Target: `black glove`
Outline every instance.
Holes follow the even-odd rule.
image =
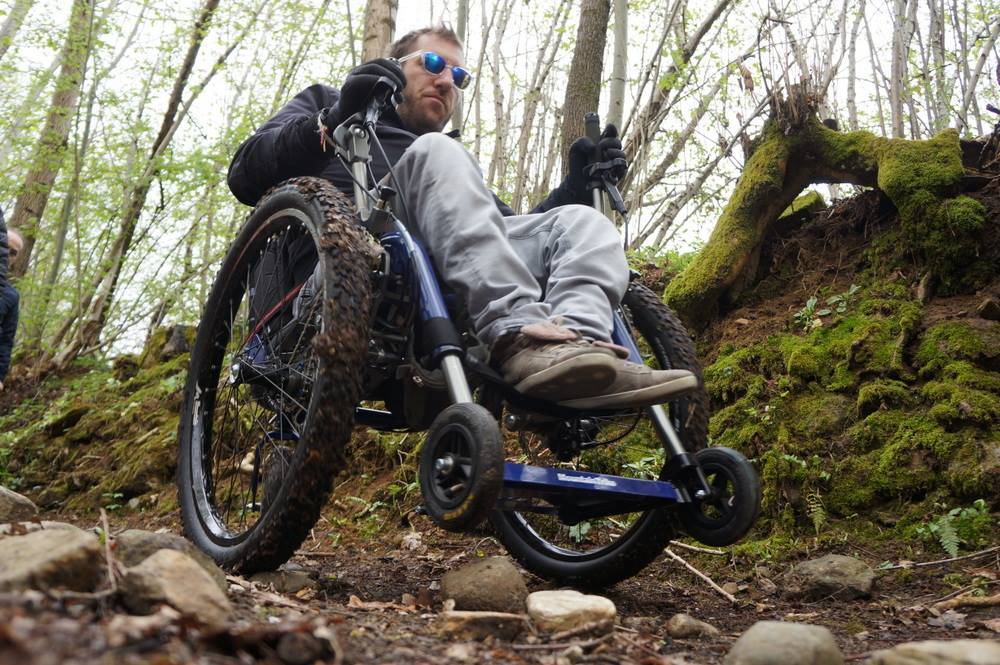
[[[600,149],[600,161],[593,163],[595,145],[592,140],[586,137],[579,138],[571,145],[569,153],[569,171],[561,186],[567,190],[574,198],[588,205],[590,201],[587,185],[593,177],[607,172],[615,183],[623,176],[627,168],[627,164],[621,142],[618,137],[618,129],[613,125],[608,123],[602,133],[598,145]]]
[[[396,87],[396,92],[402,92],[406,84],[406,79],[400,66],[397,62],[384,58],[380,58],[362,64],[352,70],[346,78],[341,89],[341,96],[339,102],[332,108],[327,116],[329,121],[326,125],[331,129],[345,120],[355,113],[362,111],[375,91],[377,81],[382,77],[388,78]]]

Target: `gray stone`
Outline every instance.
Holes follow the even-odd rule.
[[[995,297],[990,296],[981,302],[977,308],[977,313],[981,318],[994,321],[1000,320],[1000,301]]]
[[[594,595],[586,595],[574,590],[535,591],[529,595],[526,602],[528,614],[538,629],[547,632],[556,632],[578,628],[588,624],[608,621],[613,622],[618,614],[613,602],[605,597]]]
[[[528,630],[528,617],[522,614],[497,612],[455,611],[447,611],[441,613],[438,625],[439,632],[451,638],[481,640],[490,637],[507,640],[512,640],[522,633]]]
[[[250,580],[261,585],[270,586],[278,593],[293,594],[305,588],[312,588],[317,585],[307,572],[298,570],[279,570],[258,573],[253,575]]]
[[[225,625],[232,613],[232,607],[226,595],[218,589],[210,575],[190,556],[172,549],[161,549],[149,556],[136,566],[128,569],[120,584],[120,590],[123,602],[130,611],[139,614],[152,614],[160,603],[167,604],[185,615],[211,628],[219,628]]]
[[[813,625],[772,621],[760,621],[755,624],[738,639],[723,660],[724,665],[843,665],[844,659],[831,632],[827,628]]]
[[[129,529],[115,536],[115,553],[118,560],[126,566],[135,566],[158,550],[167,549],[178,551],[190,556],[208,573],[221,591],[225,592],[229,586],[224,572],[215,564],[214,560],[183,537],[172,533],[156,533],[138,529]]]
[[[719,629],[705,622],[699,620],[685,613],[679,613],[671,617],[666,624],[667,633],[672,637],[676,639],[681,639],[703,637],[714,637],[720,634]]]
[[[30,589],[63,588],[79,591],[92,591],[98,585],[105,564],[99,543],[94,535],[79,531],[57,529],[53,530],[41,530],[25,535],[0,538],[0,591],[16,591]]]
[[[73,531],[83,533],[88,533],[72,524],[56,521],[41,520],[43,521],[12,522],[0,524],[0,537],[15,535],[16,536],[43,530],[56,530]]]
[[[842,555],[831,554],[795,565],[786,581],[786,594],[792,597],[801,597],[815,599],[834,597],[839,600],[845,600],[870,596],[875,577],[874,572],[868,565],[857,559]]]
[[[455,599],[455,609],[460,610],[522,613],[528,593],[526,584],[521,574],[508,558],[497,556],[475,561],[444,575],[441,581],[441,599]]]
[[[0,522],[7,522],[29,520],[37,515],[39,511],[36,505],[29,499],[5,487],[0,486]]]
[[[866,661],[866,665],[995,665],[1000,662],[1000,641],[988,640],[958,639],[960,640],[933,640],[900,644],[890,649],[877,651]]]
[[[165,361],[190,351],[190,345],[188,338],[193,337],[195,329],[191,326],[181,325],[177,325],[169,328],[167,339],[159,355],[160,359]]]

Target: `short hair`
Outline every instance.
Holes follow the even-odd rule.
[[[450,25],[442,22],[435,25],[422,28],[411,31],[405,34],[396,40],[389,46],[388,53],[388,57],[398,59],[410,53],[415,42],[421,37],[425,35],[432,35],[451,42],[460,48],[464,50],[464,46],[460,38]]]

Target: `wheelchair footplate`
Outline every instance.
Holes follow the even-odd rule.
[[[506,462],[504,469],[504,487],[496,505],[499,510],[526,512],[555,513],[564,523],[573,524],[588,519],[676,505],[689,502],[686,492],[667,481],[639,479],[553,467],[542,467]]]

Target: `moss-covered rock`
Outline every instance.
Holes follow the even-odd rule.
[[[923,335],[914,358],[914,363],[922,376],[931,376],[942,371],[955,361],[968,361],[994,371],[1000,370],[1000,324],[988,321],[960,320],[940,323],[928,329]]]
[[[906,407],[912,405],[914,397],[908,385],[904,382],[890,379],[880,379],[865,384],[859,388],[856,402],[856,406],[859,416],[866,416],[874,411],[897,407]]]

